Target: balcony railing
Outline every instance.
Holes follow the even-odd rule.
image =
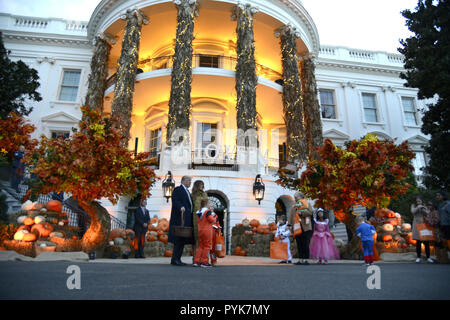
[[[201,67],[222,69],[235,71],[237,62],[237,58],[231,56],[215,55],[193,54],[192,67],[195,68]],[[155,58],[150,58],[139,61],[138,66],[138,73],[147,72],[163,69],[171,69],[173,66],[173,55],[168,56],[163,56]],[[256,63],[255,66],[257,76],[276,82],[283,79],[282,74],[261,64]],[[107,79],[107,87],[111,86],[115,83],[116,73]]]

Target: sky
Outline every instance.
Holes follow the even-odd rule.
[[[321,45],[330,45],[377,51],[396,53],[399,46],[399,39],[404,39],[412,35],[405,25],[405,20],[400,12],[405,9],[415,9],[418,0],[300,0],[313,19],[318,30]],[[101,0],[0,0],[0,12],[27,16],[60,18],[79,21],[88,21],[97,4]]]

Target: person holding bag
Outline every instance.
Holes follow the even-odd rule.
[[[421,263],[421,248],[422,242],[425,247],[425,251],[428,263],[435,263],[430,257],[430,245],[429,241],[425,241],[423,236],[421,237],[419,232],[423,232],[425,225],[425,218],[430,212],[428,208],[424,205],[423,200],[419,197],[417,197],[415,202],[411,206],[411,213],[413,214],[412,237],[416,241],[416,248],[417,256],[416,263]]]
[[[288,256],[287,260],[281,260],[279,263],[281,264],[292,263],[292,255],[290,249],[290,242],[289,238],[290,234],[290,230],[289,226],[286,222],[286,218],[285,216],[281,216],[277,224],[277,229],[275,234],[275,238],[279,238],[281,242],[286,243],[287,245],[287,250]]]
[[[181,261],[181,258],[185,244],[194,244],[193,227],[193,216],[192,212],[193,208],[193,203],[191,195],[188,189],[190,187],[192,179],[190,176],[183,176],[181,180],[181,185],[175,188],[174,189],[172,195],[172,206],[169,227],[168,241],[174,244],[173,252],[171,260],[171,264],[177,266],[185,266],[186,264]],[[181,231],[189,231],[187,235],[179,233]]]
[[[311,221],[313,213],[311,206],[308,202],[303,193],[298,191],[294,195],[295,201],[296,201],[295,205],[291,208],[289,218],[289,224],[293,226],[293,236],[295,239],[297,244],[299,259],[300,260],[294,264],[298,265],[309,265],[308,261],[305,259],[309,259],[309,243],[313,232],[312,229],[312,221]]]

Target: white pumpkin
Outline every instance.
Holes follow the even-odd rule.
[[[114,240],[114,244],[117,245],[122,245],[124,242],[123,238],[117,237],[119,238],[115,238]]]
[[[51,237],[64,238],[64,235],[62,233],[58,232],[54,232],[50,233],[49,237]]]
[[[406,232],[412,231],[411,230],[411,224],[407,223],[403,223],[405,224],[402,224],[402,230]]]
[[[17,231],[14,235],[14,240],[22,241],[20,240],[22,240],[24,235],[30,232],[27,230],[19,230],[21,231]]]
[[[384,224],[382,228],[383,228],[384,231],[389,232],[393,231],[394,228],[392,224],[386,223],[388,224]]]
[[[23,203],[21,208],[23,211],[27,211],[32,210],[33,206],[33,202],[29,200],[27,200],[27,201]]]
[[[400,217],[401,219],[401,215],[399,213],[395,213],[395,218],[399,219]]]
[[[58,224],[60,226],[64,226],[64,222],[63,221],[59,221]]]
[[[114,245],[114,241],[109,241],[109,245],[112,246]]]
[[[249,227],[250,223],[250,222],[251,221],[246,218],[242,220],[242,225],[245,227]]]
[[[38,224],[42,222],[45,222],[45,217],[41,216],[37,216],[34,218],[35,224]]]
[[[23,224],[24,220],[28,217],[26,216],[19,216],[17,219],[17,221],[19,225]]]
[[[42,213],[46,213],[47,211],[47,209],[45,208],[43,208],[39,211]]]

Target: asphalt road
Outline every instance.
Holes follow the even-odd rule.
[[[169,265],[81,263],[59,262],[0,262],[0,299],[64,299],[99,300],[108,299],[195,300],[262,300],[343,299],[347,300],[372,299],[390,300],[429,299],[433,300],[450,299],[450,265],[429,264],[389,263],[379,265],[379,283],[374,280],[376,275],[372,270],[369,274],[366,266],[351,264],[292,266],[226,266],[211,268],[178,267]],[[80,272],[80,289],[76,289],[75,273],[66,271],[70,265],[78,265]],[[67,286],[68,280],[75,288],[70,290]],[[369,289],[367,285],[370,276],[369,283],[376,288]],[[379,284],[380,290],[375,287]]]

